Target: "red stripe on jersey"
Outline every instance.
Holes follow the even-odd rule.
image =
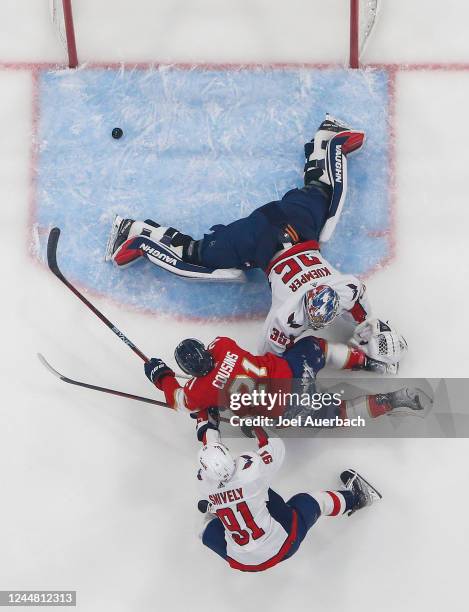
[[[326,340],[322,338],[315,338],[316,340],[319,344],[323,352],[326,359],[327,361],[327,357],[328,345]]]
[[[348,311],[358,323],[365,321],[367,314],[365,310],[361,304],[357,301],[352,308]]]
[[[258,443],[258,447],[261,448],[269,443],[269,439],[267,434],[263,428],[259,426],[259,427],[255,426],[253,430],[257,438]]]
[[[368,412],[372,418],[376,418],[385,414],[392,411],[392,406],[388,401],[378,402],[375,396],[371,395],[367,396],[368,404]]]
[[[283,560],[290,550],[297,536],[298,519],[297,512],[293,510],[291,531],[277,554],[261,564],[255,565],[245,565],[227,556],[227,560],[231,568],[241,570],[239,571],[254,572],[263,571],[274,566]]]
[[[342,369],[358,369],[362,368],[365,364],[366,360],[366,355],[362,350],[355,347],[349,347],[349,353],[346,361]]]
[[[319,243],[315,241],[307,241],[293,246],[290,248],[282,252],[277,258],[272,260],[269,264],[266,270],[266,275],[268,276],[273,266],[275,265],[283,259],[306,251],[313,250],[319,251]]]
[[[337,494],[331,491],[326,491],[331,497],[333,501],[333,509],[331,513],[327,516],[336,516],[340,513],[341,507],[341,503],[340,499]]]

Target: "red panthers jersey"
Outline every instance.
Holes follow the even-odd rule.
[[[211,407],[227,407],[229,403],[229,397],[233,394],[248,393],[261,386],[264,378],[266,384],[292,378],[292,372],[286,360],[271,353],[260,356],[256,356],[243,349],[232,339],[225,337],[217,337],[207,348],[213,356],[215,363],[213,370],[205,376],[191,378],[182,389],[173,376],[167,376],[160,382],[160,388],[164,391],[168,404],[176,409],[184,407],[192,411],[197,411]]]

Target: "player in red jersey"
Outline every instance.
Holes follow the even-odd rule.
[[[212,407],[227,408],[230,404],[230,397],[234,394],[249,393],[265,384],[271,389],[273,384],[276,391],[290,392],[296,382],[305,390],[305,383],[310,383],[308,392],[314,391],[314,380],[318,372],[326,365],[339,369],[362,369],[385,374],[395,367],[370,358],[358,347],[332,343],[312,336],[308,336],[299,340],[280,357],[270,353],[260,356],[256,356],[243,349],[232,339],[218,336],[207,348],[198,340],[186,339],[176,347],[175,358],[180,368],[192,377],[182,388],[179,384],[173,370],[161,359],[153,358],[145,364],[145,374],[156,387],[164,392],[168,404],[175,409],[196,412]],[[404,388],[399,391],[372,396],[365,396],[331,406],[321,416],[338,416],[345,418],[361,416],[365,418],[380,416],[396,408],[404,407],[413,410],[422,410],[429,396],[419,389]],[[269,406],[264,414],[273,417],[283,413],[285,406]]]

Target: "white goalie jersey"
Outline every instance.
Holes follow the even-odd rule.
[[[266,503],[269,499],[268,492],[271,481],[284,461],[285,449],[283,441],[279,439],[269,439],[257,452],[249,451],[236,457],[236,470],[227,483],[210,480],[200,469],[197,476],[203,497],[211,503],[211,512],[221,520],[225,529],[225,538],[227,545],[227,554],[230,565],[243,566],[261,566],[275,558],[284,545],[289,536],[283,526],[272,517],[268,510]]]
[[[272,261],[267,272],[272,294],[272,304],[264,325],[259,354],[270,352],[280,355],[287,348],[291,346],[294,340],[309,328],[304,306],[304,297],[307,291],[319,285],[328,285],[337,292],[339,299],[339,309],[338,314],[355,325],[362,323],[371,313],[365,294],[365,285],[354,276],[342,274],[332,267],[329,262],[322,257],[316,242],[310,241],[293,246],[281,252]]]

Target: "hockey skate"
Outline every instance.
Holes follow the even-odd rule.
[[[355,130],[340,120],[333,117],[329,114],[326,114],[326,117],[319,128],[318,132],[315,137],[316,139],[319,134],[323,133],[321,140],[328,142],[336,138],[343,137],[347,137],[342,145],[342,153],[346,155],[358,150],[363,146],[365,139],[365,133],[359,130]]]
[[[430,409],[433,404],[433,400],[430,388],[428,392],[416,387],[405,387],[393,392],[383,395],[393,408],[390,414],[415,414],[417,411],[422,417]]]
[[[112,261],[119,267],[126,267],[142,257],[149,259],[154,264],[180,276],[210,280],[244,280],[243,271],[236,269],[217,269],[207,268],[199,264],[197,251],[199,243],[190,236],[182,233],[171,227],[165,227],[149,219],[142,222],[116,216],[111,230],[106,249],[105,261]]]
[[[356,471],[352,469],[348,469],[341,473],[340,478],[346,489],[350,490],[355,495],[355,502],[352,508],[348,513],[349,516],[358,510],[367,506],[382,498],[382,495]]]
[[[333,185],[333,181],[326,170],[332,156],[332,149],[338,147],[339,152],[343,155],[347,155],[361,148],[365,140],[365,133],[359,130],[355,130],[351,128],[343,122],[333,117],[327,113],[325,119],[320,125],[313,139],[305,145],[305,150],[306,164],[304,169],[305,175],[305,186],[312,180],[316,180],[329,185]]]
[[[114,219],[108,240],[105,253],[105,261],[109,261],[113,260],[114,256],[120,248],[128,239],[132,225],[134,224],[134,220],[128,218],[126,219],[116,215]],[[138,254],[127,263],[132,263],[142,255]]]

